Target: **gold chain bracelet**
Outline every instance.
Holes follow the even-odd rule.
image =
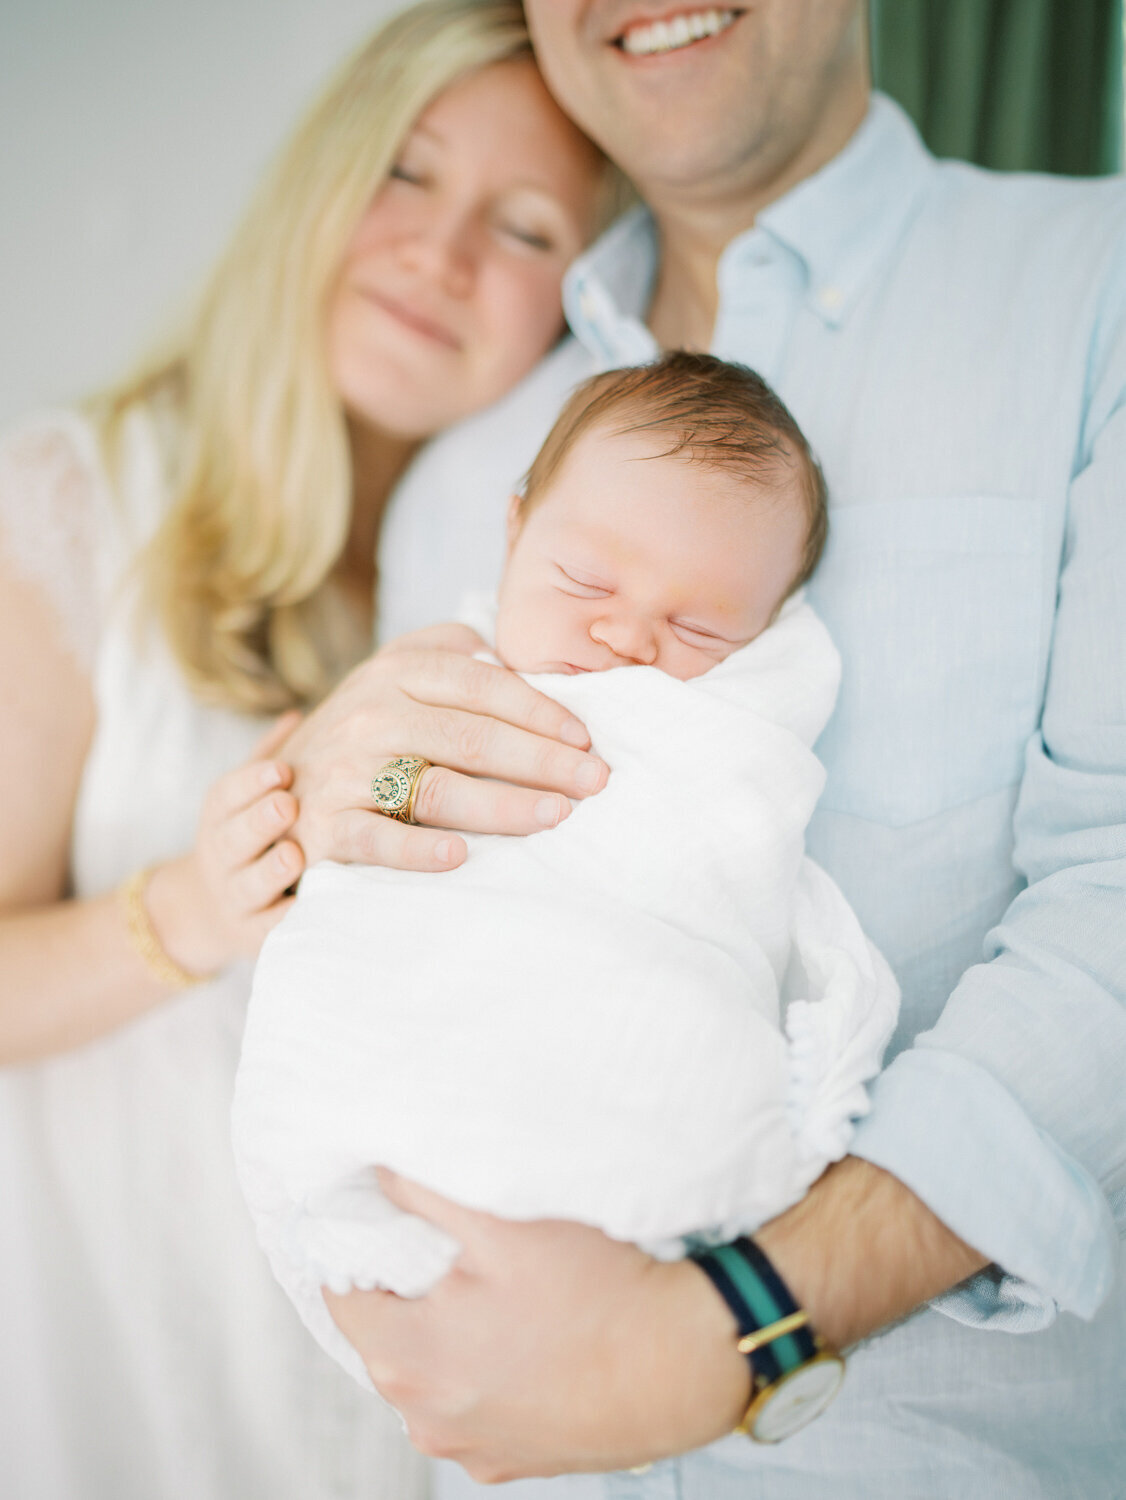
[[[178,989],[184,989],[206,981],[212,975],[196,975],[183,968],[169,955],[156,932],[144,902],[144,891],[153,869],[145,867],[136,872],[121,887],[119,893],[124,910],[130,942],[152,975],[166,985]]]

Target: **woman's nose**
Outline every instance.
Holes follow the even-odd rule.
[[[475,282],[476,266],[473,226],[458,214],[437,212],[418,219],[400,239],[400,253],[405,263],[415,270],[432,277],[449,295],[461,297],[467,295]]]
[[[656,634],[650,622],[641,617],[624,613],[599,617],[589,626],[589,634],[594,641],[605,646],[624,661],[631,661],[638,664],[651,665],[657,659],[658,649]]]

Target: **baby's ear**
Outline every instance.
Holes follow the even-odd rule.
[[[507,511],[506,522],[507,547],[509,554],[515,544],[523,523],[523,515],[524,497],[518,493],[513,493],[510,498]]]

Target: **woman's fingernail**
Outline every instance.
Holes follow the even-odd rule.
[[[589,743],[589,736],[583,725],[579,721],[571,719],[565,722],[561,731],[561,737],[564,742],[578,748],[586,748]]]
[[[598,789],[602,784],[606,770],[604,763],[589,758],[579,769],[575,778],[576,785],[583,791],[592,792]]]
[[[275,849],[274,856],[275,863],[278,869],[284,873],[290,869],[292,861],[292,852],[288,847],[283,845]]]
[[[547,796],[538,800],[534,809],[536,820],[543,828],[554,828],[566,814],[566,806],[562,799],[552,796]]]
[[[262,768],[260,775],[260,783],[263,789],[268,789],[278,784],[281,779],[278,766],[274,763],[269,763]]]

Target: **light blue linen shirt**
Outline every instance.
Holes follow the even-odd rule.
[[[1119,1500],[1126,1495],[1126,1321],[1119,1227],[1126,1207],[1126,185],[986,173],[930,158],[897,106],[876,95],[866,121],[839,157],[771,206],[722,255],[713,353],[757,368],[787,402],[821,460],[831,489],[831,541],[810,593],[842,652],[845,673],[837,712],[817,748],[829,774],[808,849],[836,878],[898,974],[904,997],[898,1036],[851,1150],[889,1169],[997,1266],[857,1349],[841,1399],[813,1426],[773,1450],[730,1439],[648,1473],[518,1483],[502,1492],[518,1496],[723,1500],[1013,1495]],[[397,498],[383,557],[388,631],[451,614],[457,586],[495,584],[504,498],[571,384],[594,368],[648,360],[657,350],[643,323],[657,261],[653,224],[642,209],[624,219],[571,270],[565,300],[574,337],[502,405],[434,445]],[[460,1472],[441,1467],[441,1496],[475,1493]],[[437,537],[457,566],[425,570]]]

